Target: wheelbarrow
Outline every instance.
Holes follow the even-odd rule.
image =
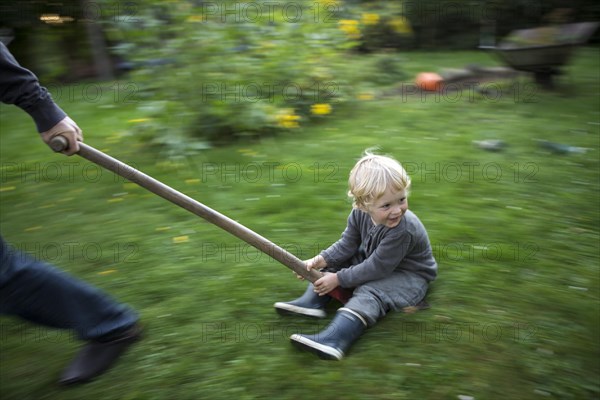
[[[593,34],[600,24],[596,22],[584,22],[543,27],[531,29],[516,30],[512,32],[497,46],[478,46],[483,50],[491,51],[506,64],[513,69],[533,74],[536,83],[545,88],[554,88],[554,76],[562,74],[562,68],[568,64],[577,47],[585,43]]]
[[[320,272],[313,270],[308,271],[304,262],[284,249],[239,223],[161,182],[130,166],[80,141],[78,155],[113,172],[118,175],[143,187],[153,193],[179,206],[217,226],[256,248],[284,265],[299,275],[313,283],[324,275]],[[327,294],[345,304],[349,300],[353,291],[338,287]],[[65,150],[68,146],[68,141],[63,136],[57,136],[51,140],[50,147],[57,152]]]

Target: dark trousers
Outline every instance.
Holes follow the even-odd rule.
[[[109,337],[132,326],[138,319],[137,314],[130,308],[113,300],[100,290],[65,273],[49,265],[11,247],[0,237],[0,313],[17,316],[29,321],[51,327],[74,330],[79,338],[83,340],[100,339]]]

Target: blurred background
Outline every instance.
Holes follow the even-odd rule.
[[[390,84],[413,79],[409,66],[398,55],[419,51],[454,50],[472,50],[482,46],[494,46],[514,30],[544,27],[537,35],[519,37],[518,46],[534,46],[566,43],[570,38],[552,31],[562,24],[599,20],[600,8],[594,1],[433,1],[341,1],[325,0],[289,2],[189,1],[23,1],[3,5],[0,20],[2,36],[18,60],[37,74],[47,84],[123,79],[133,83],[124,88],[128,101],[144,99],[148,114],[157,120],[145,129],[162,132],[165,110],[181,118],[175,128],[169,121],[170,129],[210,140],[262,135],[295,126],[294,119],[320,119],[329,112],[329,108],[310,108],[335,99],[338,104],[351,103],[360,95],[357,86]],[[348,54],[358,54],[360,60],[374,59],[373,69],[362,75],[345,63]],[[598,43],[599,34],[593,30],[584,35],[583,42]]]
[[[348,172],[365,149],[375,147],[401,161],[413,179],[409,205],[426,226],[441,273],[427,294],[431,310],[391,314],[364,334],[342,363],[325,363],[290,346],[289,334],[318,332],[328,323],[284,318],[273,312],[273,302],[295,299],[305,288],[283,266],[215,227],[80,158],[53,154],[36,136],[32,120],[17,107],[0,104],[0,218],[3,237],[16,246],[99,287],[139,311],[148,335],[111,371],[93,383],[68,391],[53,386],[56,377],[78,348],[78,342],[67,334],[4,317],[0,320],[0,397],[8,399],[231,399],[297,399],[315,395],[322,399],[597,399],[600,395],[600,214],[600,73],[600,4],[596,1],[368,0],[222,1],[87,0],[57,1],[1,2],[0,37],[21,64],[35,72],[60,106],[82,127],[87,143],[139,169],[251,228],[305,260],[337,240],[352,206],[346,196]]]

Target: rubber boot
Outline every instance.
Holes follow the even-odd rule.
[[[329,295],[321,296],[314,292],[314,286],[310,282],[305,292],[301,297],[289,302],[276,302],[274,306],[277,312],[281,314],[295,314],[318,318],[326,318],[326,313],[324,309],[327,304],[331,299]]]
[[[347,308],[340,308],[333,320],[325,330],[315,335],[309,335],[295,334],[290,337],[292,343],[302,350],[310,351],[323,359],[330,360],[341,360],[352,344],[357,340],[367,327],[367,323],[362,316],[354,311]]]

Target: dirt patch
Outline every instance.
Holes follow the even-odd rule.
[[[443,70],[440,74],[444,80],[439,90],[435,91],[422,90],[415,82],[404,82],[391,89],[384,91],[381,96],[385,97],[402,96],[403,98],[411,96],[423,96],[421,97],[447,95],[459,92],[467,91],[473,94],[478,93],[480,94],[493,96],[500,90],[506,89],[501,87],[499,82],[516,81],[523,73],[510,68],[502,67],[489,67],[485,68],[477,66],[468,66],[463,69],[449,69]]]

